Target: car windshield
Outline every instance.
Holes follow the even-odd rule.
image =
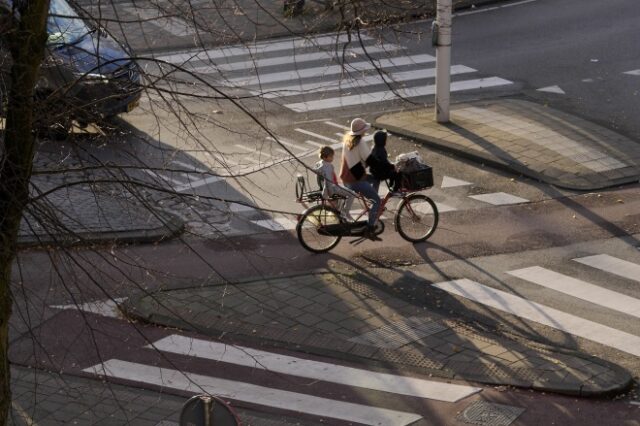
[[[78,15],[72,7],[64,0],[50,0],[50,4],[49,15],[47,24],[48,38],[48,44],[54,45],[74,44],[86,35],[92,31]]]

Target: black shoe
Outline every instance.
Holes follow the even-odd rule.
[[[373,241],[382,241],[382,239],[376,235],[375,230],[375,226],[367,226],[363,233],[363,237]]]

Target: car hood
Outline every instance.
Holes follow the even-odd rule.
[[[50,54],[60,63],[64,63],[72,68],[75,74],[81,75],[89,73],[97,73],[105,75],[111,74],[120,68],[127,65],[131,62],[130,54],[114,39],[108,35],[97,31],[81,38],[73,44],[69,44],[49,47]]]

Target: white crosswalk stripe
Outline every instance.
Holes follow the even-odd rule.
[[[640,357],[640,336],[562,311],[511,293],[491,287],[469,279],[463,278],[434,284],[434,287],[449,293],[504,312],[626,352]],[[539,266],[533,266],[509,271],[507,274],[537,285],[610,310],[613,315],[621,314],[640,318],[640,299]],[[572,260],[627,278],[640,281],[640,277],[637,272],[640,265],[605,254],[592,255]]]
[[[124,379],[173,389],[193,393],[207,393],[234,400],[276,408],[369,425],[378,425],[401,426],[408,425],[421,419],[420,415],[382,408],[334,400],[262,386],[244,382],[230,380],[131,362],[112,359],[102,364],[83,370],[90,373],[98,374],[106,377]]]
[[[482,388],[368,370],[245,347],[237,346],[172,334],[144,347],[144,351],[152,349],[162,354],[162,359],[171,361],[171,356],[178,356],[183,360],[188,357],[190,365],[207,373],[166,368],[130,361],[125,358],[116,358],[85,368],[84,372],[111,378],[116,378],[191,393],[208,393],[228,399],[310,415],[320,416],[324,419],[332,419],[368,425],[409,425],[422,418],[419,414],[393,409],[313,395],[313,392],[322,392],[322,387],[317,390],[312,386],[317,382],[330,383],[331,389],[350,388],[358,395],[369,391],[384,392],[397,398],[406,396],[450,403],[455,403],[479,392]],[[258,375],[253,379],[242,370],[236,370],[222,378],[215,375],[216,371],[226,370],[230,365],[268,372],[287,382],[294,379],[311,379],[310,385],[301,393],[278,388],[278,383]],[[207,367],[206,363],[215,362],[216,368]]]
[[[606,254],[596,255],[573,259],[574,261],[617,275],[639,282],[640,282],[640,265],[635,264]]]
[[[399,44],[386,43],[381,44],[376,40],[366,36],[355,41],[336,35],[323,35],[312,39],[303,38],[210,49],[202,52],[180,52],[161,56],[157,59],[188,67],[191,72],[207,75],[221,85],[246,89],[256,96],[271,99],[296,112],[307,112],[390,101],[402,98],[414,98],[435,95],[435,68],[425,68],[423,64],[435,62],[435,56],[427,54],[412,54]],[[490,88],[511,85],[511,81],[494,76],[483,77],[474,76],[467,79],[466,75],[478,72],[474,69],[458,63],[451,66],[451,74],[454,78],[450,86],[452,92]]]

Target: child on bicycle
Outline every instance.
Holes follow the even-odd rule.
[[[383,130],[378,130],[373,134],[374,146],[367,164],[369,165],[369,171],[376,181],[374,184],[377,192],[381,180],[389,180],[389,187],[392,192],[397,192],[400,188],[400,175],[396,170],[395,165],[388,160],[388,155],[386,148],[387,132]]]
[[[334,149],[329,146],[325,146],[320,149],[319,154],[320,160],[316,164],[315,169],[321,178],[322,197],[327,200],[335,194],[346,198],[344,200],[340,200],[339,209],[342,215],[348,220],[352,220],[350,210],[354,200],[354,195],[348,190],[340,186],[337,181],[337,177],[332,163],[335,155]]]

